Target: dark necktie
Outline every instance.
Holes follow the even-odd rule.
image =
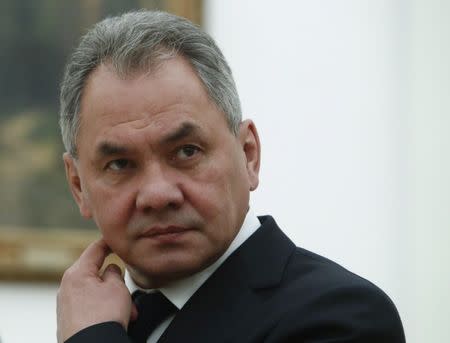
[[[146,343],[148,337],[151,333],[163,320],[167,318],[178,309],[159,291],[147,294],[141,291],[137,291],[133,293],[132,297],[138,311],[138,316],[137,320],[129,323],[128,333],[129,337],[136,343]]]

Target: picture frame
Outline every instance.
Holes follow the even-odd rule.
[[[89,244],[100,237],[99,230],[89,229],[58,227],[41,227],[23,226],[7,223],[3,223],[0,215],[0,281],[53,282],[59,282],[64,272],[80,255]],[[179,16],[187,18],[198,25],[202,25],[203,11],[203,0],[168,0],[158,1],[142,0],[137,2],[141,8],[155,9],[162,9]],[[100,19],[93,14],[98,13],[105,0],[97,0],[93,1],[80,1],[80,5],[86,16],[84,23],[96,22]],[[10,156],[16,154],[11,141],[0,140],[0,161],[4,166],[12,164]],[[26,155],[28,160],[32,160],[39,151],[34,150]],[[29,165],[23,165],[16,166],[16,170],[31,169]],[[123,264],[118,258],[113,256],[112,260],[123,268]],[[61,159],[55,168],[64,169]],[[27,211],[27,206],[22,205],[18,211]],[[38,200],[33,202],[38,206],[46,206]],[[14,199],[14,188],[7,189]],[[62,177],[55,182],[61,183],[65,182]],[[75,211],[75,203],[67,203],[67,206],[73,206]],[[27,144],[18,140],[16,144]],[[70,191],[66,186],[67,195]],[[14,111],[19,112],[24,110],[19,109]],[[56,123],[58,119],[54,117],[54,122]],[[0,120],[3,115],[0,111]],[[3,213],[8,213],[5,208]],[[60,154],[56,157],[60,160]],[[9,174],[15,174],[14,170]]]

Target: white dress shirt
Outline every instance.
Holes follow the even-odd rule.
[[[159,289],[180,311],[190,298],[197,290],[229,256],[233,252],[257,230],[261,225],[255,214],[249,209],[245,218],[242,226],[238,233],[224,254],[211,265],[203,270],[186,278],[177,281],[165,287]],[[158,326],[155,329],[147,339],[147,343],[156,343],[176,315],[172,315],[165,320]],[[138,289],[147,292],[153,292],[157,290],[148,290],[142,289],[136,285],[129,275],[128,270],[125,273],[125,282],[131,294]]]

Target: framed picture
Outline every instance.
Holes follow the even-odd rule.
[[[0,39],[3,43],[0,71],[1,78],[0,109],[0,280],[58,281],[67,267],[71,265],[90,242],[100,236],[93,224],[82,219],[68,189],[62,158],[63,149],[58,126],[58,113],[59,107],[58,90],[66,59],[88,28],[103,18],[135,9],[160,9],[185,17],[200,25],[202,21],[202,0],[125,0],[119,1],[97,0],[64,1],[56,0],[38,0],[25,3],[13,0],[2,0]]]

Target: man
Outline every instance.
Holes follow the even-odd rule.
[[[324,258],[297,247],[281,232],[271,216],[256,218],[249,208],[249,192],[257,187],[260,162],[260,144],[255,124],[249,120],[242,121],[239,100],[230,70],[220,51],[209,36],[186,20],[161,12],[135,12],[102,21],[84,36],[68,64],[61,89],[61,128],[66,151],[64,159],[69,184],[82,216],[94,219],[104,237],[89,246],[79,259],[64,275],[58,297],[58,342],[65,342],[404,342],[403,330],[395,307],[385,294],[374,285]],[[99,271],[109,251],[115,252],[126,263],[126,286],[116,266],[109,266],[102,275]],[[146,299],[158,299],[156,304],[146,306]]]

